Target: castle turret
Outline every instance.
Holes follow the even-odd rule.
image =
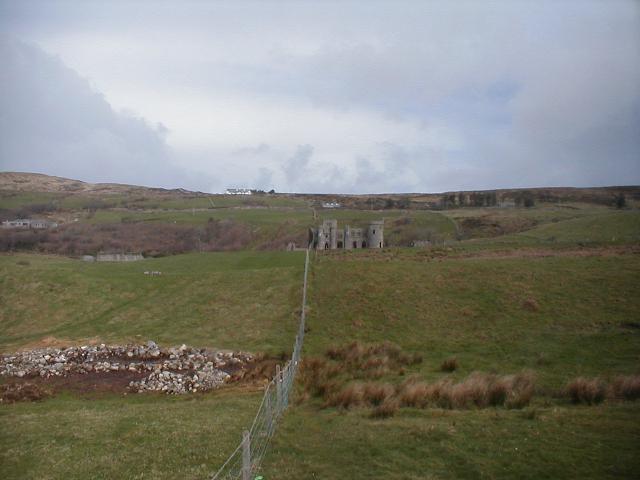
[[[325,220],[322,224],[318,230],[317,241],[317,249],[336,249],[338,237],[337,232],[337,220]]]
[[[374,221],[370,222],[367,232],[367,248],[383,248],[384,244],[383,229],[384,231],[384,221]]]

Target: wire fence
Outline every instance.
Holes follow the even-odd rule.
[[[300,360],[305,331],[307,283],[310,252],[307,248],[305,260],[302,305],[298,330],[291,359],[281,368],[277,365],[275,376],[266,387],[260,406],[252,425],[249,430],[244,431],[242,441],[222,466],[213,476],[210,480],[229,480],[234,479],[251,480],[258,472],[279,419],[287,408]]]

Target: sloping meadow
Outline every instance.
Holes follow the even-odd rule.
[[[315,262],[310,294],[309,331],[305,340],[305,363],[301,369],[298,396],[275,441],[273,454],[267,458],[266,475],[284,479],[301,477],[399,479],[403,478],[630,478],[640,469],[637,445],[640,434],[640,369],[639,283],[640,259],[637,254],[619,250],[586,256],[549,252],[541,256],[460,256],[455,252],[434,256],[391,251],[362,254],[320,254]]]

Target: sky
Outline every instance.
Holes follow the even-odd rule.
[[[273,189],[280,192],[355,193],[428,192],[519,187],[640,185],[640,0],[523,1],[226,1],[0,1],[0,170],[38,172],[94,182],[114,182],[218,192],[230,187]]]

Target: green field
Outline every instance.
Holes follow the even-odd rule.
[[[109,479],[181,478],[194,480],[209,478],[237,445],[239,434],[252,420],[261,398],[261,392],[222,391],[206,395],[195,395],[191,397],[174,397],[155,395],[106,396],[91,398],[63,395],[37,403],[0,406],[0,476],[4,479],[80,478]]]
[[[164,344],[188,344],[277,353],[289,348],[297,326],[296,310],[300,299],[303,252],[237,252],[227,253],[190,254],[128,263],[89,263],[62,257],[27,255],[0,255],[0,300],[2,320],[0,334],[0,351],[6,351],[50,336],[71,341],[96,337],[106,342],[117,342],[153,339]],[[146,276],[143,271],[162,271],[162,276]]]
[[[377,381],[396,384],[413,375],[430,382],[445,378],[462,379],[475,371],[511,374],[526,370],[536,373],[536,391],[529,407],[511,410],[503,407],[456,409],[402,407],[391,419],[372,419],[369,408],[324,408],[320,400],[296,395],[283,419],[264,464],[264,479],[317,479],[594,478],[636,478],[640,468],[640,401],[607,400],[595,406],[573,405],[562,391],[566,382],[578,376],[610,378],[640,373],[640,224],[637,210],[583,209],[566,216],[538,207],[499,212],[516,223],[519,212],[536,220],[532,229],[495,238],[472,239],[429,249],[363,250],[314,254],[309,282],[308,328],[303,356],[321,357],[329,347],[357,340],[368,344],[389,340],[424,359],[401,373],[390,371]],[[0,256],[0,351],[12,351],[50,337],[74,343],[90,339],[111,342],[154,340],[163,345],[187,344],[275,353],[290,351],[297,327],[304,253],[298,252],[245,252],[180,255],[126,264],[89,264],[61,257],[21,254]],[[192,397],[170,398],[153,395],[93,395],[65,394],[39,402],[0,406],[0,478],[207,478],[231,453],[256,411],[260,392],[234,388]],[[453,240],[460,214],[385,210],[386,234],[393,235],[394,221],[417,231],[431,230]],[[313,220],[309,210],[263,209],[219,209],[267,230],[282,222],[294,229]],[[378,217],[382,212],[340,210],[318,214],[354,223]],[[452,374],[440,371],[442,361],[455,355],[460,365]],[[163,271],[159,278],[142,275],[145,270]],[[496,209],[485,209],[472,215],[496,215]],[[210,212],[194,212],[199,220]],[[186,219],[193,212],[177,212]]]

